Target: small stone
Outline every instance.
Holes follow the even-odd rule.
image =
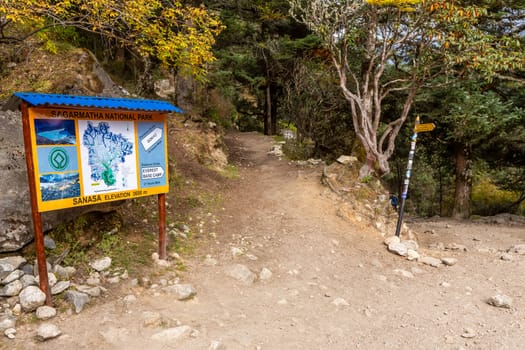
[[[0,290],[0,296],[7,297],[15,296],[18,295],[23,288],[23,284],[20,280],[16,280],[6,285],[2,288]]]
[[[109,283],[112,284],[116,284],[120,282],[120,277],[118,276],[114,276],[107,279],[108,284]]]
[[[420,257],[420,259],[418,259],[418,261],[424,264],[434,267],[438,267],[442,264],[441,260],[433,257],[427,256],[423,256],[425,257]]]
[[[52,295],[56,295],[61,293],[70,287],[70,281],[58,281],[51,289],[51,293]]]
[[[61,265],[56,265],[53,267],[53,271],[58,278],[63,280],[68,279],[76,272],[75,268],[70,266],[66,267],[62,267]]]
[[[189,337],[192,332],[192,328],[186,325],[170,328],[164,330],[160,332],[153,334],[151,337],[152,340],[158,340],[171,343],[171,342],[179,340],[186,337]]]
[[[512,256],[514,255],[507,253],[505,253],[500,256],[500,258],[501,260],[506,261],[512,261],[514,257]]]
[[[420,258],[420,254],[416,251],[412,249],[408,249],[407,252],[407,256],[406,254],[407,260],[411,261],[418,260]]]
[[[126,295],[123,299],[123,302],[128,305],[133,303],[138,299],[134,296],[136,295],[131,294],[130,295]]]
[[[349,306],[349,304],[345,299],[341,298],[337,298],[333,300],[332,303],[333,304],[337,306]]]
[[[162,323],[162,318],[160,314],[156,312],[151,312],[147,311],[142,313],[142,322],[144,326],[149,327],[157,327],[161,325]]]
[[[12,256],[8,257],[2,258],[0,260],[0,266],[3,266],[11,268],[10,269],[9,271],[13,271],[17,269],[23,264],[24,264],[28,261],[27,260],[21,256]]]
[[[407,249],[411,249],[415,251],[418,251],[419,247],[418,243],[414,240],[402,240],[404,241],[399,242],[407,247]]]
[[[78,291],[86,294],[89,296],[94,297],[98,297],[100,296],[102,291],[100,286],[89,286],[80,285],[76,286],[76,288]]]
[[[22,313],[22,309],[20,304],[18,302],[12,309],[12,311],[13,315],[17,315],[17,316],[21,314]]]
[[[51,250],[56,249],[56,244],[54,240],[50,237],[46,235],[45,237],[44,235],[44,247],[47,249]]]
[[[444,248],[446,250],[457,250],[467,252],[468,250],[466,246],[464,245],[459,244],[455,243],[449,243],[451,244],[447,244]]]
[[[400,243],[392,243],[388,245],[388,249],[389,251],[401,256],[406,256],[407,254],[407,248],[404,244]]]
[[[510,309],[512,305],[513,299],[509,296],[503,294],[500,294],[493,296],[487,300],[488,304],[493,306],[502,308],[506,308]]]
[[[23,288],[25,288],[31,285],[35,285],[34,286],[38,285],[38,282],[34,276],[25,274],[20,279],[21,283],[22,281]]]
[[[58,337],[61,333],[60,329],[56,325],[49,323],[43,323],[38,327],[37,332],[37,339],[41,341],[46,341],[46,340]]]
[[[0,281],[0,284],[5,285],[6,285],[12,282],[21,278],[24,274],[23,270],[17,269],[11,272],[5,277]]]
[[[447,288],[451,287],[451,284],[447,282],[441,282],[440,285],[441,286],[445,288]]]
[[[30,312],[37,309],[40,306],[44,305],[46,298],[45,293],[40,290],[37,286],[29,286],[24,288],[20,294],[19,293],[20,302],[22,309],[26,312]]]
[[[51,272],[49,272],[48,275],[48,283],[50,287],[52,287],[56,284],[58,280],[55,274]]]
[[[442,263],[447,266],[452,266],[456,264],[458,260],[456,258],[446,257],[441,259]]]
[[[14,328],[16,325],[17,318],[14,316],[6,314],[0,314],[0,331],[3,331],[10,328]]]
[[[36,313],[36,317],[40,320],[47,320],[52,318],[56,316],[57,312],[55,308],[48,306],[44,305],[37,308]]]
[[[112,259],[109,257],[106,257],[92,261],[89,265],[95,270],[99,272],[103,271],[107,269],[111,266]]]
[[[476,337],[476,332],[471,328],[465,328],[463,334],[462,332],[461,337],[466,338],[472,338]]]
[[[394,235],[394,236],[387,237],[384,241],[384,244],[387,246],[394,243],[400,243],[400,239],[399,237]]]
[[[247,266],[240,264],[236,264],[229,266],[226,270],[226,274],[231,277],[246,284],[250,284],[254,283],[257,278],[257,275],[250,270]]]
[[[192,298],[196,295],[196,291],[194,287],[192,285],[188,284],[176,284],[162,288],[163,291],[169,293],[174,294],[178,300],[182,301],[183,300],[187,300]]]
[[[267,280],[271,278],[273,274],[272,275],[272,271],[265,267],[263,267],[260,272],[259,275],[260,280]]]
[[[88,295],[84,293],[75,291],[68,290],[65,294],[65,298],[71,303],[72,303],[75,308],[75,311],[77,314],[81,312],[86,304],[89,303],[90,300]]]
[[[232,247],[231,249],[231,253],[233,257],[237,257],[242,255],[244,254],[242,250],[241,249],[236,247]]]
[[[346,165],[350,164],[357,161],[357,158],[354,156],[341,155],[336,161],[341,164]]]
[[[15,339],[16,335],[15,337],[16,332],[17,332],[15,328],[9,328],[5,330],[4,333],[5,336],[10,339]]]

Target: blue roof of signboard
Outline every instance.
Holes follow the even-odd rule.
[[[165,112],[172,112],[183,113],[182,110],[167,101],[125,98],[98,97],[94,96],[81,96],[57,94],[29,93],[23,92],[17,92],[13,95],[33,106],[63,106],[78,107],[101,108],[115,109],[134,110],[146,111]]]

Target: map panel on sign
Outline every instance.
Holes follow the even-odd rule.
[[[122,121],[109,121],[99,122],[79,120],[78,124],[81,146],[81,152],[84,195],[88,195],[115,191],[132,190],[137,188],[136,163],[136,150],[134,138],[134,122]]]

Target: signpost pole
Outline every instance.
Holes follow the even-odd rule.
[[[158,196],[158,200],[159,222],[159,251],[158,251],[160,259],[166,259],[166,204],[165,206],[166,194],[161,192]]]
[[[25,154],[28,178],[29,186],[31,207],[36,250],[36,254],[39,276],[39,283],[40,289],[46,294],[46,305],[51,306],[52,304],[51,294],[49,284],[46,258],[45,253],[41,214],[38,210],[36,190],[35,172],[33,160],[33,155],[31,143],[28,109],[27,103],[23,102],[21,105],[24,143],[25,147]]]
[[[398,219],[395,234],[398,238],[400,234],[403,217],[405,204],[407,196],[409,183],[414,156],[417,139],[417,134],[418,126],[420,122],[419,116],[417,116],[415,122],[414,133],[412,137],[406,173],[403,185],[403,191],[401,197],[401,202],[399,210]]]

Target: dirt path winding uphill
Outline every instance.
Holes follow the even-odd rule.
[[[223,206],[210,215],[216,225],[203,234],[207,240],[186,263],[188,268],[179,282],[191,284],[198,293],[192,300],[178,301],[172,294],[161,292],[162,284],[173,282],[174,275],[163,272],[152,278],[157,288],[123,284],[121,294],[89,307],[78,315],[62,316],[52,321],[62,329],[63,335],[44,344],[33,341],[31,325],[16,338],[16,348],[63,349],[353,349],[525,349],[525,304],[524,293],[525,255],[512,254],[511,260],[500,260],[503,250],[514,244],[524,244],[525,228],[450,222],[442,220],[413,223],[413,229],[419,233],[421,251],[436,257],[453,257],[459,261],[453,266],[432,267],[412,262],[387,252],[378,233],[371,229],[353,226],[336,215],[336,198],[320,181],[321,168],[291,165],[267,154],[273,140],[257,134],[237,134],[227,136],[233,163],[239,167],[240,178],[224,192]],[[505,294],[513,298],[511,309],[498,308],[488,305],[486,299],[496,294]],[[449,250],[451,242],[468,250]],[[256,275],[257,279],[252,282],[252,276],[243,266]]]

